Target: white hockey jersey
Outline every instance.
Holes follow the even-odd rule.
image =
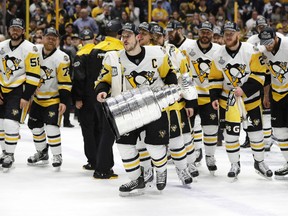
[[[0,67],[0,83],[2,92],[7,93],[11,91],[15,88],[25,83],[29,84],[33,86],[38,86],[39,82],[40,69],[39,64],[39,56],[38,51],[36,46],[29,41],[25,40],[20,44],[16,47],[11,47],[10,39],[0,42],[0,56],[1,60]]]
[[[264,45],[260,45],[260,37],[259,39],[258,34],[254,34],[256,35],[252,35],[251,38],[250,36],[246,42],[250,43],[258,48],[260,52],[262,52],[266,50],[265,46]],[[286,37],[282,34],[278,32],[276,32],[276,34],[279,38],[283,38]]]
[[[126,54],[125,50],[117,51],[119,58],[119,62],[121,66],[123,80],[122,85],[122,91],[128,90],[144,85],[148,85],[152,88],[165,86],[163,80],[169,72],[175,73],[171,62],[167,54],[163,48],[159,46],[144,46],[145,52],[145,57],[138,65],[129,60]],[[115,64],[111,60],[111,58],[104,58],[103,63],[103,68],[99,77],[96,83],[96,85],[102,82],[107,82],[111,87],[112,81],[112,76],[117,76],[118,72],[116,67],[112,66]]]
[[[211,91],[216,90],[221,91],[220,101],[220,106],[225,109],[227,105],[227,99],[230,91],[236,87],[241,86],[245,93],[249,95],[248,98],[246,95],[242,96],[245,104],[245,106],[248,111],[253,109],[261,104],[260,95],[260,91],[255,92],[251,89],[264,84],[265,78],[266,68],[263,61],[262,56],[258,49],[254,49],[254,46],[246,42],[242,42],[240,47],[238,51],[229,54],[227,51],[226,46],[222,46],[214,53],[209,78],[210,87]],[[250,88],[243,89],[244,87],[243,84],[247,82],[248,79],[251,79],[249,83],[253,82],[254,83],[248,87]]]
[[[40,56],[40,60],[41,74],[40,83],[35,93],[34,100],[39,105],[46,107],[60,102],[59,93],[60,89],[71,91],[72,85],[69,73],[70,61],[69,56],[61,50],[56,49],[51,53],[47,56],[44,55],[43,49],[44,49],[43,45],[37,45]]]
[[[279,48],[274,55],[273,53],[264,50],[263,54],[266,58],[265,62],[267,62],[271,76],[272,98],[276,101],[278,101],[285,97],[288,93],[288,60],[287,56],[288,50],[288,38],[284,37],[286,38],[283,38],[279,39]]]
[[[191,70],[193,78],[196,84],[196,88],[198,93],[198,104],[200,105],[204,105],[210,102],[209,85],[208,74],[209,76],[211,65],[212,57],[216,50],[219,49],[220,45],[213,43],[212,42],[210,47],[204,50],[200,48],[197,41],[192,41],[190,45],[189,46],[185,48],[188,56]]]

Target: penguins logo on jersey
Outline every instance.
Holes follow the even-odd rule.
[[[13,76],[13,72],[14,72],[22,68],[22,67],[19,66],[21,61],[22,60],[15,57],[14,56],[10,57],[7,54],[3,59],[2,57],[2,61],[4,69],[4,76],[5,74],[8,80],[12,74]]]
[[[159,137],[164,138],[166,134],[166,130],[162,130],[158,131],[159,133]]]
[[[206,77],[206,80],[210,72],[211,65],[211,61],[209,59],[203,60],[202,58],[198,58],[196,61],[192,61],[192,63],[197,74],[199,80],[202,84],[205,80]]]
[[[55,77],[51,76],[51,75],[53,71],[53,69],[51,69],[45,66],[40,66],[41,70],[44,71],[45,75],[41,77],[40,81],[40,85],[45,84],[45,82]]]
[[[125,76],[128,81],[133,88],[136,88],[137,86],[144,85],[144,84],[149,85],[153,84],[155,80],[154,81],[153,77],[155,73],[154,71],[144,71],[140,72],[132,71],[130,74]]]
[[[284,78],[285,80],[285,75],[287,72],[287,62],[282,62],[278,61],[274,62],[269,61],[268,66],[271,72],[274,77],[274,78],[278,79],[280,83],[283,83]]]
[[[241,83],[241,79],[247,75],[249,73],[245,72],[246,65],[235,63],[237,64],[231,65],[229,62],[224,69],[223,69],[225,74],[228,78],[231,83],[234,87],[238,86],[239,83]]]
[[[177,128],[178,128],[177,125],[174,124],[170,126],[172,132],[176,132]]]

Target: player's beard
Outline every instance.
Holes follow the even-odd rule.
[[[229,48],[231,48],[237,45],[238,41],[238,38],[237,38],[231,42],[229,42],[231,43],[227,45],[227,44],[225,45]]]
[[[171,41],[169,38],[169,43],[176,45],[180,43],[181,37],[180,39],[180,34],[177,32],[176,32],[174,37]]]
[[[202,44],[209,44],[212,40],[213,39],[205,36],[204,36],[200,38],[199,39]]]
[[[12,41],[18,41],[22,39],[23,37],[22,33],[20,36],[19,36],[15,34],[11,35],[10,33],[9,35]]]

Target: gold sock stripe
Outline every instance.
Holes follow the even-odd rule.
[[[123,162],[123,165],[126,170],[132,169],[138,167],[140,164],[140,160],[138,157],[135,161],[127,162]]]
[[[250,145],[253,151],[253,149],[257,150],[260,150],[264,148],[265,146],[265,144],[263,142],[259,143],[254,143],[250,142]]]
[[[226,143],[225,147],[226,147],[227,150],[235,150],[240,149],[240,145],[239,142],[237,143]]]

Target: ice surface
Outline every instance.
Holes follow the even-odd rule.
[[[116,146],[114,146],[115,158],[115,165],[114,170],[120,177],[115,180],[97,180],[92,177],[93,171],[82,170],[82,165],[86,163],[86,159],[84,155],[81,131],[78,123],[74,121],[76,128],[61,128],[63,152],[63,164],[60,172],[55,172],[51,164],[46,167],[31,167],[26,164],[27,158],[35,152],[31,133],[26,125],[21,125],[21,138],[16,149],[15,158],[15,168],[6,173],[0,172],[0,216],[35,216],[62,216],[104,216],[108,215],[127,216],[154,216],[191,215],[196,216],[207,215],[236,216],[240,215],[251,216],[287,216],[288,180],[281,181],[273,179],[269,181],[256,174],[254,170],[251,149],[241,149],[241,170],[238,181],[231,183],[227,176],[230,166],[224,146],[217,147],[216,156],[218,169],[214,177],[210,175],[204,161],[199,168],[200,174],[196,182],[192,183],[190,189],[183,187],[177,177],[174,165],[168,165],[168,184],[166,188],[161,194],[157,192],[156,187],[147,190],[144,196],[123,198],[118,196],[118,189],[120,185],[129,181],[123,168]],[[278,146],[272,146],[271,152],[265,153],[267,163],[273,171],[283,166],[284,160]],[[245,140],[242,133],[241,141]]]

